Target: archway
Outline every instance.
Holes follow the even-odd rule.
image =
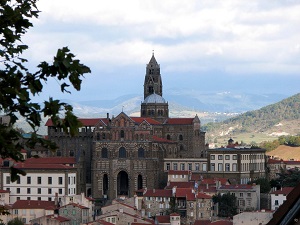
[[[117,180],[117,194],[120,195],[128,195],[129,193],[129,182],[128,175],[125,171],[121,171],[118,173]]]
[[[139,190],[143,188],[143,182],[142,175],[138,175],[137,186],[137,190]]]
[[[107,197],[108,192],[107,194],[108,190],[108,176],[109,175],[105,174],[103,176],[103,194],[105,198],[105,194]]]

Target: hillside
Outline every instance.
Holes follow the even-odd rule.
[[[267,155],[276,157],[280,159],[287,160],[293,159],[296,160],[300,160],[300,147],[292,147],[284,145],[280,145],[280,146],[275,149],[275,150],[268,152],[267,151]]]
[[[235,141],[241,141],[242,136],[244,142],[249,143],[253,141],[259,143],[258,139],[264,138],[271,139],[283,135],[294,135],[300,133],[300,93],[283,100],[277,103],[266,106],[258,110],[249,111],[234,117],[230,118],[218,123],[209,123],[203,126],[203,130],[207,132],[208,141],[213,141],[211,140],[220,138],[225,140],[229,137],[235,137]],[[216,143],[220,143],[219,141],[215,141]]]

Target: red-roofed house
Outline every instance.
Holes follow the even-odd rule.
[[[21,218],[24,224],[29,224],[31,220],[37,217],[41,217],[47,215],[53,214],[55,209],[57,208],[54,201],[49,201],[29,200],[17,200],[11,207],[10,211],[10,215],[8,215],[9,220],[16,218]]]
[[[295,188],[293,187],[282,187],[281,189],[271,192],[271,210],[277,210],[279,207],[281,205],[286,201],[288,194]]]
[[[75,203],[69,203],[69,204],[61,206],[59,209],[59,215],[60,215],[66,218],[70,219],[72,225],[73,224],[87,223],[93,220],[92,215],[89,215],[89,208],[85,206]]]
[[[60,216],[56,214],[50,214],[52,215],[47,215],[40,217],[32,219],[30,222],[31,225],[39,224],[52,225],[72,225],[70,219]]]
[[[162,225],[180,225],[181,223],[180,215],[176,213],[171,213],[170,215],[166,215],[160,216],[159,215],[155,217],[155,224]]]
[[[10,204],[14,204],[18,200],[44,200],[53,201],[56,192],[60,198],[64,196],[74,195],[77,193],[76,186],[77,168],[70,166],[62,164],[58,164],[51,160],[45,158],[44,160],[40,159],[34,160],[30,159],[29,161],[14,163],[13,167],[22,170],[26,172],[26,176],[20,176],[19,180],[12,182],[11,181],[10,167],[2,166],[0,172],[2,181],[1,181],[3,189],[10,191]],[[43,163],[37,163],[39,162],[45,162]]]
[[[217,187],[217,192],[221,194],[224,193],[229,193],[235,196],[236,197],[238,210],[240,213],[244,211],[249,211],[260,210],[260,185],[256,185],[254,184],[252,185],[223,185],[218,188]]]

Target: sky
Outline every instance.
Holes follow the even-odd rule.
[[[72,94],[61,94],[58,81],[54,80],[48,81],[42,94],[37,99],[42,100],[51,97],[81,101],[104,99],[111,99],[123,95],[132,94],[143,95],[143,85],[146,65],[149,61],[153,53],[161,67],[161,73],[163,81],[164,92],[181,91],[192,91],[197,93],[233,91],[238,92],[267,93],[278,93],[289,96],[300,92],[300,0],[274,0],[270,1],[258,0],[163,0],[112,0],[108,1],[100,0],[40,0],[37,5],[41,12],[39,18],[32,21],[34,25],[23,38],[23,42],[29,46],[29,50],[24,54],[29,60],[29,67],[34,70],[36,65],[42,61],[50,62],[58,49],[67,45],[80,61],[91,68],[92,73],[85,76],[80,93],[72,89]]]

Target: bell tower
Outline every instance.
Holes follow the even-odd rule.
[[[154,56],[154,52],[149,62],[146,67],[146,73],[144,83],[144,99],[150,95],[155,93],[156,94],[162,96],[162,82],[160,72],[160,66],[157,62]]]
[[[144,84],[144,100],[141,104],[141,117],[150,117],[158,121],[163,122],[169,117],[169,113],[168,104],[162,96],[162,81],[160,71],[160,66],[157,62],[155,58],[153,53],[151,58],[149,62],[146,67],[146,72]]]

